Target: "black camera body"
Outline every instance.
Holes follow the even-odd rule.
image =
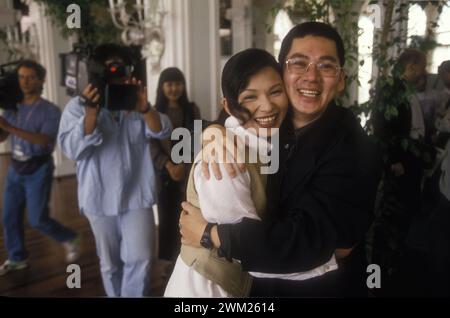
[[[20,88],[17,73],[17,67],[20,61],[8,63],[6,64],[0,65],[0,108],[7,110],[17,110],[17,105],[23,98],[23,94]]]
[[[61,68],[61,85],[66,87],[67,93],[71,96],[81,96],[86,86],[90,84],[97,88],[100,98],[99,105],[110,110],[133,110],[136,104],[139,87],[137,85],[117,83],[113,80],[131,76],[134,69],[134,65],[127,64],[113,61],[111,64],[105,65],[98,62],[93,58],[93,49],[88,46],[75,45],[72,52],[60,54]]]

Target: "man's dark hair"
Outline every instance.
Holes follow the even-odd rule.
[[[33,69],[35,72],[39,80],[44,80],[46,75],[46,69],[40,64],[35,61],[31,60],[22,60],[18,65],[16,69],[17,71],[18,72],[20,68],[24,67],[26,68]]]
[[[447,61],[442,62],[438,68],[438,74],[441,75],[445,74],[450,72],[450,60],[445,60]]]
[[[397,60],[392,70],[392,73],[394,77],[401,77],[404,73],[407,65],[410,64],[416,64],[414,65],[422,64],[426,65],[426,55],[421,51],[417,49],[411,48],[406,48],[402,53]]]
[[[240,52],[232,56],[225,65],[222,73],[221,84],[223,95],[227,101],[232,115],[245,122],[250,119],[251,116],[246,108],[242,106],[238,103],[238,96],[248,85],[251,77],[266,67],[271,67],[282,76],[282,72],[280,66],[272,55],[266,51],[252,48]]]
[[[399,57],[396,63],[400,66],[404,67],[408,64],[426,64],[426,54],[421,51],[417,49],[411,48],[407,48],[409,49],[405,49]]]
[[[290,30],[283,40],[282,43],[278,59],[281,66],[284,71],[287,56],[292,46],[293,41],[298,38],[303,38],[307,36],[316,36],[325,38],[333,41],[336,45],[337,54],[339,59],[340,66],[343,66],[345,63],[345,50],[342,38],[341,37],[335,28],[328,24],[320,22],[306,22],[297,25]]]
[[[135,64],[133,51],[128,47],[111,43],[103,44],[96,47],[92,56],[93,60],[103,65],[108,59],[116,58],[120,58],[126,65],[133,65]]]

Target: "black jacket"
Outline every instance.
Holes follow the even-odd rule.
[[[219,225],[218,230],[221,243],[221,251],[226,257],[240,259],[244,270],[277,273],[298,272],[312,269],[327,262],[337,248],[351,248],[362,241],[372,219],[374,204],[380,173],[380,157],[376,147],[363,130],[354,115],[347,109],[330,104],[325,112],[319,119],[307,126],[297,138],[282,137],[280,158],[285,161],[280,163],[280,171],[269,179],[281,181],[270,182],[268,197],[269,201],[275,200],[277,208],[272,211],[274,217],[261,221],[246,219],[236,225]]]

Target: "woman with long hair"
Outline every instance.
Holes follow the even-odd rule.
[[[179,243],[180,239],[178,229],[178,223],[179,207],[184,197],[185,182],[187,169],[185,163],[174,164],[171,159],[171,149],[173,145],[172,141],[169,139],[165,140],[152,140],[152,157],[155,164],[155,168],[159,176],[158,210],[159,214],[159,258],[171,261],[174,261],[179,251]],[[161,113],[167,114],[172,123],[174,129],[181,127],[191,129],[195,119],[200,119],[200,112],[198,107],[188,99],[186,88],[186,81],[182,72],[177,67],[172,67],[164,69],[160,75],[157,89],[157,94],[155,107]]]

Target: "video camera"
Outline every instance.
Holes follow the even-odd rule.
[[[96,87],[100,95],[99,105],[110,110],[134,110],[136,103],[139,86],[130,84],[116,84],[113,80],[125,77],[130,77],[133,73],[136,62],[131,55],[128,60],[123,62],[116,62],[106,65],[99,62],[94,58],[94,51],[91,46],[75,45],[72,52],[60,54],[61,68],[61,85],[67,87],[67,93],[71,96],[81,96],[85,88],[89,83]]]
[[[6,64],[0,65],[0,108],[7,110],[17,110],[17,105],[23,98],[23,94],[20,88],[18,80],[17,71],[17,67],[20,61],[8,63]]]

